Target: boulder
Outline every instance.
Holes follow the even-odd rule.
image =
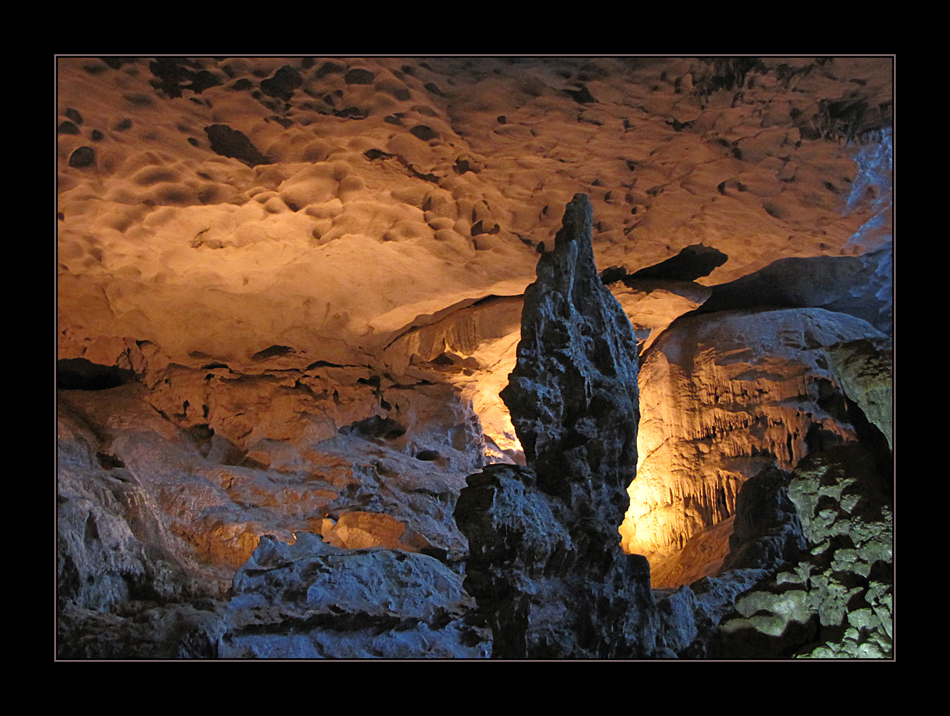
[[[485,658],[490,650],[490,637],[471,622],[473,603],[462,587],[462,578],[436,559],[423,554],[380,548],[349,550],[333,547],[316,534],[299,533],[295,543],[289,545],[265,535],[251,559],[235,574],[232,598],[223,611],[227,629],[220,642],[220,658]]]

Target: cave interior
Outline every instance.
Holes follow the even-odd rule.
[[[894,56],[286,57],[56,56],[55,658],[62,661],[197,659],[853,659],[894,660],[893,244]]]

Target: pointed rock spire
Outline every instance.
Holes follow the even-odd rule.
[[[622,553],[618,530],[627,504],[626,487],[635,475],[638,404],[636,341],[628,318],[598,276],[591,246],[592,208],[587,195],[577,194],[568,205],[553,251],[540,257],[536,281],[526,290],[517,365],[502,395],[525,451],[528,466],[493,465],[469,478],[456,506],[456,521],[471,543],[465,585],[494,631],[494,658],[628,658],[655,654],[659,618],[650,586],[649,565],[643,557]]]

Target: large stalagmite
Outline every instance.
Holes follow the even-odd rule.
[[[649,584],[649,566],[643,557],[622,554],[617,528],[624,514],[627,486],[635,475],[638,404],[636,344],[628,318],[598,277],[591,247],[592,208],[586,195],[579,194],[567,205],[562,229],[557,233],[554,249],[539,260],[537,279],[526,291],[517,366],[502,394],[525,452],[528,467],[494,465],[470,477],[456,506],[456,521],[471,543],[465,584],[494,631],[494,658],[527,658],[641,657],[654,655],[657,633],[656,610]]]
[[[535,469],[545,490],[566,500],[590,501],[597,514],[609,521],[622,514],[625,501],[624,489],[635,475],[637,426],[639,419],[636,343],[629,320],[598,275],[591,246],[592,208],[587,195],[577,194],[567,206],[562,229],[556,234],[554,250],[539,260],[536,281],[526,290],[517,365],[501,395],[508,407],[529,464]],[[593,490],[583,488],[569,477],[587,473],[593,481]]]

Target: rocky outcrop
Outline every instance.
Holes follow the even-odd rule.
[[[694,282],[647,279],[627,282],[620,281],[609,284],[610,290],[626,312],[634,329],[641,353],[647,350],[662,333],[668,327],[679,317],[692,311],[701,305],[710,296],[710,289]]]
[[[432,556],[392,549],[341,549],[328,544],[318,534],[300,533],[291,545],[265,534],[249,560],[235,573],[229,599],[193,599],[186,603],[154,605],[134,611],[107,612],[75,607],[65,610],[59,624],[61,658],[80,659],[188,659],[453,658],[485,658],[491,649],[490,634],[475,622],[470,598],[462,589],[462,577]]]
[[[179,365],[151,390],[137,382],[91,389],[86,375],[78,379],[85,389],[59,390],[57,545],[58,651],[59,658],[220,658],[223,636],[237,634],[227,595],[235,572],[250,559],[264,536],[291,544],[296,534],[319,533],[328,544],[350,551],[378,548],[454,564],[467,552],[467,543],[450,516],[466,475],[452,466],[463,454],[466,470],[479,463],[476,443],[468,443],[470,412],[455,414],[443,396],[427,402],[425,385],[414,391],[356,379],[335,383],[338,399],[265,375],[240,377],[219,366],[197,374]],[[374,648],[356,645],[347,653],[343,637],[336,648],[297,653],[367,656]],[[268,628],[271,641],[298,628],[290,621]],[[246,422],[235,402],[258,415],[256,421]],[[433,649],[441,656],[471,655],[477,652]]]
[[[890,485],[884,480],[872,455],[859,443],[807,456],[792,473],[788,486],[788,497],[795,506],[806,544],[801,557],[737,598],[734,611],[721,622],[719,655],[724,658],[890,658],[893,654],[893,505]]]
[[[729,542],[730,550],[722,565],[722,572],[737,569],[774,569],[791,562],[796,562],[806,546],[801,523],[794,504],[788,497],[790,474],[774,466],[770,466],[743,484],[737,499],[733,530]]]
[[[894,409],[893,394],[893,338],[875,339],[870,338],[846,342],[833,346],[829,353],[832,368],[839,377],[846,396],[858,406],[868,421],[879,430],[886,441],[887,448],[892,452],[894,447],[893,430]]]
[[[414,548],[432,547],[460,558],[467,549],[450,516],[465,476],[480,465],[478,419],[442,385],[394,386],[390,381],[371,380],[369,372],[315,368],[309,373],[278,371],[255,376],[234,374],[226,366],[196,371],[176,366],[156,375],[163,377],[151,390],[138,383],[102,390],[60,391],[63,430],[76,422],[108,447],[93,447],[92,464],[106,475],[125,475],[126,484],[142,491],[166,531],[184,540],[178,551],[209,564],[236,569],[249,558],[263,533],[289,540],[295,531],[333,531],[344,544],[359,531],[377,534],[387,545],[395,524],[383,524],[388,516],[405,530],[395,541]],[[379,514],[377,519],[358,526],[342,516],[350,512]],[[110,455],[105,460],[123,467],[106,472],[96,463],[95,451]],[[63,479],[70,478],[70,463],[62,459]],[[64,436],[59,449],[77,451]],[[78,467],[77,484],[88,490]],[[322,381],[322,391],[310,389]]]
[[[628,319],[598,277],[590,245],[592,210],[587,196],[577,195],[568,205],[553,249],[539,260],[536,282],[526,291],[517,364],[502,394],[525,452],[527,467],[494,465],[469,477],[456,505],[456,521],[469,540],[465,587],[475,598],[494,635],[493,658],[623,658],[653,656],[655,652],[658,626],[646,559],[621,553],[617,531],[625,506],[625,487],[634,478],[638,413],[636,345]]]
[[[470,403],[479,420],[483,439],[482,452],[486,462],[523,462],[523,456],[507,409],[499,396],[515,363],[523,298],[519,296],[491,296],[470,304],[466,302],[443,315],[439,314],[402,334],[386,347],[385,360],[391,372],[398,375],[410,375],[418,379],[450,384],[457,390],[461,400]]]
[[[301,533],[293,546],[265,536],[252,558],[239,570],[234,580],[234,595],[222,612],[229,629],[221,641],[218,657],[231,658],[485,658],[490,650],[490,636],[473,624],[471,599],[462,588],[462,577],[431,556],[399,550],[383,549],[346,550],[330,546],[317,535]]]
[[[136,469],[125,462],[128,457],[103,428],[64,401],[58,405],[57,601],[61,609],[72,608],[104,612],[128,609],[138,603],[153,601],[171,601],[208,596],[220,597],[228,587],[229,576],[225,572],[204,569],[181,533],[176,531],[165,515],[147,480],[142,480]]]
[[[780,568],[797,562],[806,545],[795,507],[788,497],[789,473],[771,466],[744,482],[737,499],[735,515],[689,541],[677,557],[662,564],[665,579],[684,586],[655,590],[661,620],[664,648],[680,658],[705,658],[716,655],[720,647],[720,623],[733,614],[736,600],[756,589]],[[724,537],[729,541],[726,556],[710,566],[711,554],[702,554],[704,547],[714,555]],[[736,658],[756,658],[756,652],[734,654]]]
[[[616,488],[628,485],[634,475],[639,404],[636,343],[626,315],[598,277],[591,248],[592,208],[586,195],[577,195],[566,207],[563,226],[555,238],[554,250],[539,260],[536,280],[525,293],[517,365],[501,395],[510,411],[527,460],[547,492],[567,500],[577,497],[588,503],[603,520],[611,521],[624,501]],[[582,474],[595,482],[593,495],[579,484]]]
[[[198,599],[183,603],[152,603],[133,611],[112,612],[71,607],[60,612],[57,627],[57,658],[71,660],[91,659],[104,660],[211,659],[219,657],[219,643],[227,628],[225,620],[220,612],[222,602],[209,599]]]
[[[887,247],[859,256],[792,258],[780,259],[758,271],[731,282],[712,287],[709,299],[698,309],[696,313],[710,313],[733,310],[759,308],[823,308],[829,311],[852,315],[871,324],[879,331],[888,332],[893,322],[891,288],[893,284],[892,266],[893,258],[891,248]]]

